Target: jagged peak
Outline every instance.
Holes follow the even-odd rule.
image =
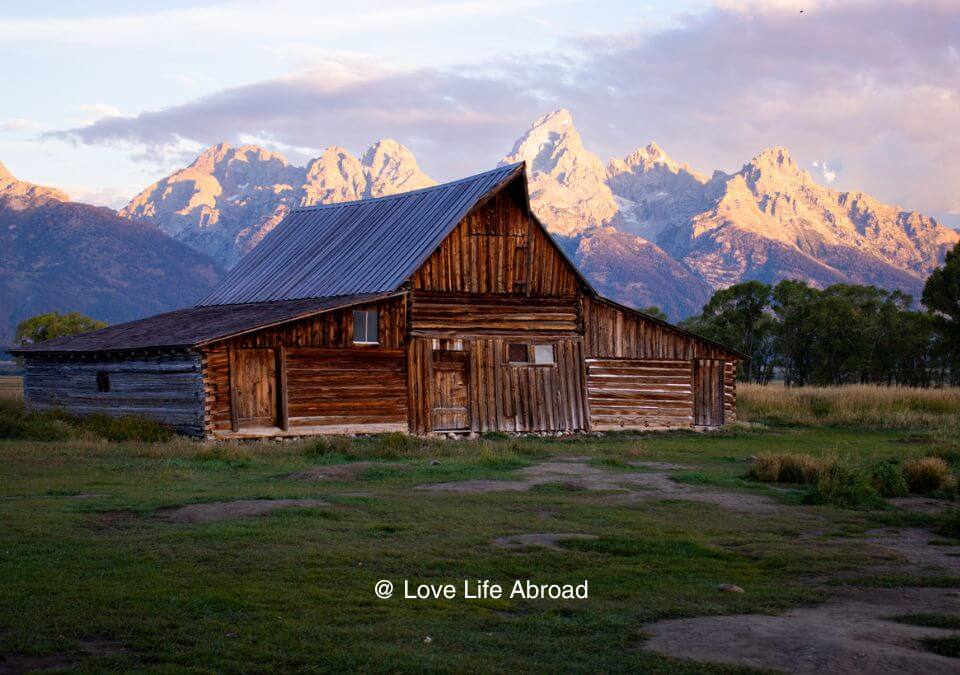
[[[531,130],[540,127],[562,127],[573,126],[573,122],[572,115],[568,109],[564,108],[559,108],[540,116],[531,126]]]
[[[360,162],[366,167],[375,169],[383,165],[389,160],[408,165],[412,168],[419,168],[414,154],[405,146],[392,138],[383,138],[371,145],[362,156]]]
[[[778,167],[788,169],[797,170],[797,166],[787,149],[781,146],[773,146],[762,151],[751,160],[750,165],[761,168],[766,167]]]
[[[281,154],[255,144],[247,144],[234,146],[226,142],[221,142],[207,148],[199,154],[189,167],[205,173],[212,173],[218,165],[227,160],[247,161],[251,159],[262,162],[277,161],[284,166],[289,166],[288,160]]]

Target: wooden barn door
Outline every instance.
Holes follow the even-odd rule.
[[[703,359],[694,359],[693,366],[694,413],[694,426],[721,426],[724,422],[724,364],[723,360]]]
[[[275,350],[269,349],[237,349],[234,354],[233,383],[233,398],[237,423],[240,428],[259,427],[273,427],[278,425],[278,405],[277,360]]]
[[[431,427],[433,431],[456,430],[465,430],[470,428],[468,381],[469,377],[469,351],[435,350],[432,353],[432,390]]]

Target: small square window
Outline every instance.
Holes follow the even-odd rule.
[[[378,343],[378,310],[355,310],[353,313],[353,342],[360,344],[374,344]]]
[[[96,373],[97,391],[100,392],[110,392],[110,382],[109,373],[105,371],[99,371]]]
[[[509,343],[507,353],[509,363],[528,363],[528,350],[526,344],[518,343]]]
[[[550,344],[544,345],[534,345],[534,363],[539,364],[551,364],[555,363],[554,345]]]

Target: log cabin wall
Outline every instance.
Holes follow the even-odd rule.
[[[230,376],[231,350],[235,354],[240,350],[271,350],[277,360],[279,373],[277,423],[289,435],[344,432],[406,431],[408,410],[405,341],[405,299],[400,296],[383,301],[339,310],[251,333],[211,345],[203,350],[206,430],[210,436],[244,435],[233,415],[231,403],[234,391]],[[378,345],[354,345],[353,311],[378,309]]]
[[[690,427],[707,420],[709,426],[734,421],[736,400],[735,379],[736,357],[711,343],[601,300],[585,297],[583,301],[588,397],[593,429]],[[714,396],[711,387],[701,384],[695,373],[714,373],[709,364],[720,362],[722,396]],[[708,406],[719,406],[720,410],[704,413]]]
[[[203,388],[200,353],[182,353],[88,356],[84,358],[27,356],[24,365],[24,400],[31,410],[45,410],[62,409],[76,415],[103,414],[115,417],[133,415],[151,417],[183,434],[198,436],[203,435]]]

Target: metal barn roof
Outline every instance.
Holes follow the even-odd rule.
[[[9,348],[9,352],[29,354],[131,351],[162,348],[190,348],[279,324],[305,318],[333,310],[373,301],[396,295],[398,293],[377,293],[327,298],[285,301],[263,304],[254,303],[186,308],[74,336],[50,339],[36,344]]]
[[[524,163],[517,163],[442,185],[373,199],[293,209],[277,227],[233,268],[217,288],[200,302],[199,306],[267,302],[284,300],[394,291],[413,273],[478,202],[524,172]]]

